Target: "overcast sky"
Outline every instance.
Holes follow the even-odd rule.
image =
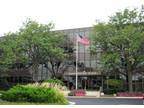
[[[2,35],[2,34],[10,31],[15,32],[13,31],[19,30],[18,29],[26,19],[26,18],[30,18],[44,24],[46,24],[52,21],[55,25],[55,29],[65,29],[82,27],[86,27],[94,25],[97,18],[98,19],[104,21],[108,21],[108,16],[110,16],[116,12],[117,11],[122,10],[125,8],[141,7],[142,4],[144,4],[144,0],[0,0],[0,35]]]

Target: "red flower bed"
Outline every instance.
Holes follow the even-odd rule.
[[[74,96],[85,96],[86,94],[85,90],[74,90],[73,93],[74,91]]]
[[[144,95],[144,93],[140,92],[128,93],[130,92],[119,92],[118,91],[117,96],[126,97],[143,97]]]

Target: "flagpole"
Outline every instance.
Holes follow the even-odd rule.
[[[78,36],[77,34],[76,41],[76,91],[78,88],[78,74],[77,76],[78,68]]]

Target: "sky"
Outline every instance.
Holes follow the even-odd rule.
[[[108,21],[108,16],[114,15],[113,14],[118,11],[121,11],[126,8],[140,8],[143,3],[144,5],[144,0],[0,0],[0,36],[8,32],[14,32],[18,30],[22,25],[22,23],[26,21],[27,18],[32,18],[30,19],[35,20],[43,24],[47,24],[51,22],[55,24],[55,28],[56,30],[65,29],[94,26],[93,25],[96,23],[96,20],[104,21]]]

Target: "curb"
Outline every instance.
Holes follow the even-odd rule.
[[[144,99],[143,97],[116,97],[118,96],[114,97],[101,97],[89,96],[68,96],[65,98],[84,98],[82,99],[87,98],[100,98],[98,99],[107,98],[111,98],[124,99]]]
[[[132,99],[144,99],[143,97],[117,97],[115,98],[119,98]]]
[[[66,96],[66,98],[99,98],[101,97],[89,96]]]

